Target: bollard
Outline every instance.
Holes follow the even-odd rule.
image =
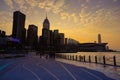
[[[73,56],[73,62],[75,59],[73,54]]]
[[[74,56],[73,54],[72,59],[74,62]]]
[[[85,57],[86,56],[83,56],[84,60],[84,62],[86,62]]]
[[[97,56],[95,56],[95,63],[97,63]]]
[[[76,62],[77,60],[77,54],[76,56]]]
[[[81,54],[79,57],[79,61],[81,62]]]
[[[70,61],[71,59],[71,54],[70,56]]]
[[[91,56],[89,56],[89,63],[91,63]]]
[[[70,57],[71,59],[71,55],[69,55],[69,60],[71,60]]]
[[[113,56],[114,66],[116,66],[116,58],[117,57]]]
[[[105,57],[104,55],[103,58],[103,64],[106,64]]]

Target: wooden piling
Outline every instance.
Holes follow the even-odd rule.
[[[71,54],[70,56],[70,61],[71,59]]]
[[[85,63],[86,61],[85,56],[83,56],[84,60]]]
[[[95,56],[95,63],[97,63],[97,56]]]
[[[78,59],[77,58],[77,54],[76,57],[76,62]]]
[[[81,62],[81,54],[79,57],[79,61]]]
[[[103,58],[103,64],[106,64],[105,57],[104,55]]]
[[[115,65],[116,67],[116,56],[113,56],[114,67]]]
[[[89,56],[89,63],[91,63],[91,56]]]
[[[74,56],[73,54],[73,59],[72,59],[74,62]]]
[[[66,59],[66,55],[64,55],[64,59]]]
[[[70,55],[68,55],[68,60],[70,60]]]

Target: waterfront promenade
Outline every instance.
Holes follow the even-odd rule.
[[[24,57],[19,58],[5,59],[0,59],[0,80],[119,80],[120,78],[120,77],[116,77],[116,78],[112,76],[110,79],[110,75],[106,75],[106,73],[100,72],[99,69],[101,70],[102,72],[103,66],[93,66],[96,64],[89,64],[79,63],[79,64],[74,61],[70,61],[62,59],[47,59],[44,57],[40,58],[38,55],[37,57],[33,51],[32,53],[30,53]],[[100,68],[98,69],[96,68]],[[113,71],[115,71],[114,69]]]

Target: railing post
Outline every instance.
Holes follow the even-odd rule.
[[[76,57],[76,62],[78,59],[77,58],[77,54]]]
[[[116,66],[116,56],[113,56],[114,66]]]
[[[84,62],[86,62],[85,57],[86,56],[83,56],[84,60]]]
[[[70,59],[70,54],[69,56],[69,61]]]
[[[104,55],[103,58],[103,64],[106,64],[105,57]]]
[[[73,54],[73,59],[72,59],[74,62],[74,56]]]
[[[95,56],[95,63],[97,63],[97,56]]]
[[[81,62],[81,54],[79,57],[79,61]]]
[[[91,56],[89,56],[89,63],[91,63]]]
[[[70,56],[70,61],[71,59],[71,54]]]

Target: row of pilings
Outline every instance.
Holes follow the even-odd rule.
[[[114,56],[110,59],[112,59],[112,64],[107,63],[107,57],[106,56],[102,56],[102,62],[99,62],[98,60],[98,56],[93,56],[95,57],[88,56],[87,60],[86,57],[87,56],[75,55],[62,55],[58,54],[57,53],[56,58],[62,58],[63,59],[75,61],[84,62],[92,63],[101,64],[107,65],[107,64],[115,66],[118,66],[116,62],[116,56]],[[93,58],[94,58],[94,61],[90,59]]]

